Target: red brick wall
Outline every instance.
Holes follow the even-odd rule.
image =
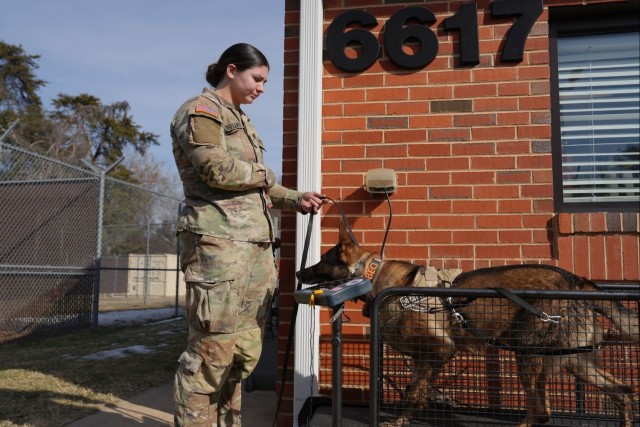
[[[597,281],[639,281],[640,214],[632,213],[558,214],[554,212],[551,149],[551,111],[548,25],[549,7],[598,3],[607,1],[544,0],[544,10],[527,38],[523,62],[501,63],[500,53],[506,32],[510,29],[514,19],[492,17],[490,0],[477,1],[481,64],[463,67],[453,53],[457,52],[458,34],[443,32],[442,21],[457,12],[464,1],[401,2],[378,0],[323,0],[325,28],[342,12],[362,8],[377,17],[378,25],[370,30],[383,47],[381,57],[363,73],[345,73],[325,59],[323,73],[322,190],[340,203],[354,226],[354,233],[363,246],[379,251],[389,216],[385,198],[370,195],[362,188],[367,170],[382,167],[396,169],[399,189],[392,195],[393,219],[385,250],[385,257],[448,268],[457,267],[468,270],[482,267],[529,262],[558,265]],[[429,26],[438,37],[439,51],[435,60],[425,68],[409,71],[395,66],[386,55],[381,31],[391,15],[406,6],[425,6],[436,15],[437,22]],[[286,1],[285,46],[283,183],[295,188],[298,101],[299,1]],[[286,336],[293,298],[295,224],[291,215],[284,215],[281,279],[281,336]],[[321,222],[323,251],[336,243],[339,214],[336,208],[325,208]],[[345,333],[360,341],[368,323],[359,314],[360,306],[348,304],[348,314],[353,320]],[[330,361],[325,360],[320,378],[326,379]],[[360,391],[344,397],[358,399],[366,395],[364,388]],[[323,340],[330,337],[330,327],[325,323],[322,328]],[[291,425],[285,414],[282,425]],[[366,371],[366,357],[360,368]]]

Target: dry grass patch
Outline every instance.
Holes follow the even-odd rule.
[[[3,344],[0,349],[0,426],[31,426],[38,427],[61,426],[92,412],[102,405],[110,404],[171,380],[177,366],[177,359],[186,346],[187,328],[183,317],[150,324],[120,327],[96,328],[61,336],[16,344]]]

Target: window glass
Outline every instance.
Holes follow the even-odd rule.
[[[557,37],[558,81],[562,168],[562,195],[564,204],[579,203],[603,204],[613,202],[632,202],[637,204],[640,199],[640,33],[636,31],[610,34],[576,35]]]

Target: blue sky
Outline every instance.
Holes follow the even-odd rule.
[[[215,61],[226,47],[238,42],[255,44],[267,57],[271,66],[266,92],[253,104],[242,107],[251,118],[267,147],[266,162],[279,175],[281,171],[282,132],[284,0],[19,0],[0,0],[0,39],[8,43],[21,46],[30,55],[41,55],[36,75],[49,83],[39,93],[46,109],[51,109],[50,101],[60,93],[75,95],[86,93],[96,96],[106,105],[120,100],[129,102],[134,120],[142,129],[159,135],[160,145],[152,150],[152,154],[171,174],[175,171],[168,128],[174,112],[185,99],[200,92],[207,84],[204,77],[207,65]]]

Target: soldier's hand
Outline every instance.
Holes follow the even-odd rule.
[[[264,167],[265,169],[265,188],[269,189],[275,185],[277,179],[275,174],[270,168],[265,165]]]
[[[323,204],[328,203],[328,199],[326,195],[313,191],[303,193],[300,204],[301,206],[301,210],[305,213],[312,212],[316,214]]]

